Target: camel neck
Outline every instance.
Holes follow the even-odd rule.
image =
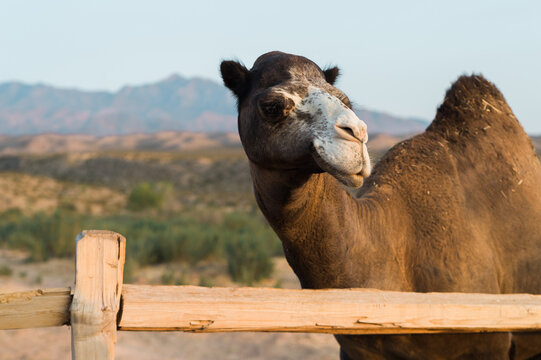
[[[312,174],[295,171],[282,171],[265,169],[251,163],[252,176],[254,183],[254,189],[258,205],[273,228],[281,239],[287,259],[299,278],[303,287],[308,288],[331,287],[341,287],[348,286],[347,265],[344,260],[352,254],[345,255],[351,250],[353,242],[361,235],[360,224],[355,216],[351,216],[359,211],[358,203],[338,183],[335,179],[326,173]]]

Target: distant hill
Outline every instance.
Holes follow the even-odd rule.
[[[82,153],[87,152],[135,151],[164,151],[169,152],[223,149],[225,148],[240,149],[241,145],[239,135],[235,132],[219,133],[163,131],[164,132],[101,136],[81,134],[43,134],[14,136],[0,135],[0,156],[22,154]],[[377,159],[397,143],[409,137],[409,135],[402,135],[398,136],[383,133],[373,134],[369,137],[368,148],[372,158]],[[541,155],[541,136],[531,136],[532,141],[537,152]]]
[[[100,137],[95,135],[77,134],[45,134],[14,136],[0,136],[0,155],[27,154],[74,153],[91,152],[126,151],[186,151],[223,148],[241,148],[240,139],[237,133],[213,133],[168,131],[146,134],[142,133],[125,135],[115,135]]]
[[[357,116],[367,124],[369,134],[387,134],[397,136],[417,134],[424,131],[429,124],[427,121],[416,118],[402,118],[382,112],[372,111],[365,109],[356,109]]]
[[[154,132],[162,130],[182,130],[215,132],[220,131],[232,131],[236,125],[235,102],[223,86],[215,82],[197,78],[187,79],[174,74],[161,82],[138,86],[126,86],[115,93],[105,92],[93,92],[70,89],[61,89],[41,84],[29,85],[15,82],[0,84],[0,133],[13,135],[34,134],[47,132],[60,133],[79,133],[97,135],[111,135],[141,132]]]
[[[124,87],[117,92],[100,92],[58,88],[44,84],[30,85],[17,82],[0,83],[0,134],[20,135],[47,133],[101,135],[115,135],[137,133],[149,133],[162,131],[221,132],[236,132],[237,128],[235,100],[224,86],[214,81],[198,78],[185,78],[178,75],[173,75],[161,81],[144,85]],[[370,133],[386,133],[395,135],[415,133],[423,130],[428,124],[422,120],[401,118],[384,113],[359,108],[357,114],[367,123]]]
[[[147,134],[142,133],[136,134],[104,136],[73,134],[45,134],[12,136],[0,135],[0,155],[70,153],[97,152],[124,151],[166,151],[170,152],[183,151],[193,151],[210,149],[241,148],[240,139],[238,133],[218,133],[184,132],[167,131]],[[387,134],[376,134],[370,137],[368,145],[370,151],[378,154],[382,153],[407,136],[395,136]]]

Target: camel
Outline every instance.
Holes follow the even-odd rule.
[[[237,98],[239,134],[249,161],[256,200],[262,212],[281,240],[286,258],[304,288],[362,288],[414,292],[541,293],[541,166],[531,142],[497,88],[480,75],[462,76],[450,87],[433,121],[425,132],[394,146],[372,169],[367,150],[367,129],[365,123],[358,119],[347,96],[333,85],[339,74],[338,67],[322,69],[307,58],[279,52],[270,52],[259,57],[250,70],[237,61],[222,61],[221,68],[222,80]],[[488,334],[373,335],[364,336],[337,335],[341,359],[524,359],[541,357],[541,335],[522,333],[492,333]],[[353,197],[346,187],[359,188]]]

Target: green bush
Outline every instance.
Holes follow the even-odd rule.
[[[242,236],[230,239],[226,244],[226,250],[228,270],[234,281],[250,285],[272,274],[273,266],[270,255],[266,249],[258,246],[258,241],[250,236]]]
[[[166,285],[184,285],[187,283],[183,271],[181,274],[177,275],[175,271],[169,268],[163,271],[161,278],[161,284]]]
[[[126,254],[126,257],[123,272],[123,282],[126,283],[133,283],[135,279],[135,273],[138,268],[138,263],[130,254]]]
[[[150,183],[146,182],[138,185],[132,190],[128,198],[127,207],[129,210],[136,211],[140,211],[148,209],[159,208],[162,204],[164,200],[168,187],[167,185],[158,183]]]
[[[225,231],[224,236],[224,246],[229,272],[234,281],[250,285],[263,279],[270,276],[273,270],[272,257],[281,247],[274,234],[269,228],[255,218],[238,213],[234,213],[227,217],[224,222]]]
[[[9,266],[3,265],[1,266],[0,267],[0,276],[8,276],[12,275],[13,271],[12,270]]]
[[[40,213],[27,217],[15,209],[0,214],[0,244],[13,248],[24,249],[29,252],[29,261],[42,261],[54,257],[72,257],[74,253],[75,236],[83,229],[105,229],[118,232],[127,237],[127,262],[125,272],[127,279],[132,279],[134,270],[141,266],[179,261],[184,261],[194,265],[203,260],[226,261],[230,275],[236,281],[251,285],[272,273],[272,257],[282,255],[281,243],[259,213],[254,212],[246,213],[235,212],[224,214],[214,209],[215,213],[180,213],[172,217],[141,217],[135,214],[129,214],[103,217],[97,216],[82,216],[67,208],[61,208],[49,215]]]
[[[211,287],[215,286],[215,285],[214,281],[210,278],[206,276],[201,276],[198,285],[204,287]]]
[[[8,211],[0,215],[0,243],[6,243],[9,247],[29,250],[29,261],[43,261],[53,257],[65,257],[74,255],[74,239],[81,229],[81,222],[79,216],[63,208],[59,208],[52,215],[48,215],[41,213],[36,214],[32,217],[28,217],[17,211]]]

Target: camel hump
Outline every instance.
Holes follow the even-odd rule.
[[[489,127],[521,128],[502,94],[494,84],[487,80],[481,75],[473,75],[469,76],[463,75],[457,79],[446,93],[444,100],[438,109],[436,116],[428,130],[443,130],[447,133],[456,130],[460,132],[471,130],[485,129]]]
[[[480,105],[479,100],[487,99],[488,98],[497,100],[505,103],[505,100],[503,96],[496,86],[481,75],[470,75],[472,76],[463,75],[458,78],[447,92],[444,101],[444,105],[446,102],[449,106],[464,107],[470,107],[475,104],[471,102],[477,102],[478,107]]]

